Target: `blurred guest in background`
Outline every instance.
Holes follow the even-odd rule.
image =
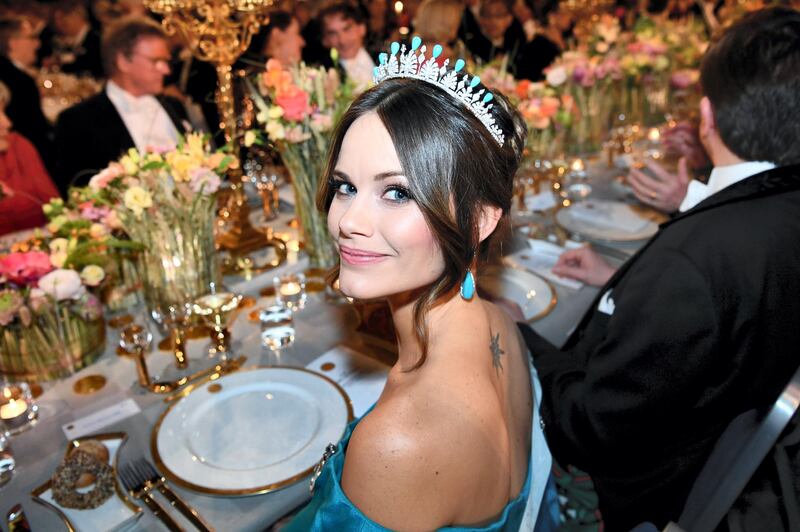
[[[169,74],[171,57],[168,42],[160,26],[147,19],[129,18],[122,19],[109,28],[103,40],[103,61],[109,80],[104,91],[62,112],[58,120],[56,131],[59,166],[57,183],[63,194],[71,184],[84,185],[91,176],[132,147],[142,150],[148,147],[163,147],[175,145],[179,133],[187,128],[186,114],[180,102],[174,98],[159,95],[164,87],[164,77]]]
[[[294,2],[292,14],[299,24],[305,44],[303,51],[303,61],[307,64],[312,64],[321,65],[332,68],[333,64],[329,52],[322,43],[322,29],[319,20],[313,16],[311,6],[304,0],[299,0]]]
[[[467,51],[464,45],[458,38],[458,34],[463,8],[462,3],[458,0],[426,0],[419,6],[414,26],[415,34],[419,36],[431,51],[434,44],[439,44],[443,47],[442,58],[449,57],[452,64],[457,58],[466,58]]]
[[[481,4],[478,18],[481,34],[474,36],[471,42],[467,42],[467,46],[475,59],[487,62],[497,59],[501,56],[505,56],[509,72],[515,72],[517,60],[527,40],[521,24],[515,18],[513,12],[513,0],[484,0]]]
[[[544,80],[544,69],[554,62],[566,48],[566,42],[571,32],[573,24],[570,14],[560,9],[558,3],[550,2],[541,10],[546,23],[537,27],[535,36],[523,47],[516,65],[516,78],[538,81]]]
[[[297,20],[284,10],[271,13],[269,22],[265,29],[265,39],[263,49],[263,55],[267,58],[275,59],[285,66],[292,66],[298,64],[302,59],[302,54],[305,42],[300,32],[300,26]]]
[[[40,94],[37,83],[33,76],[35,72],[36,53],[40,45],[39,38],[34,29],[25,19],[18,18],[0,20],[0,78],[12,93],[4,103],[8,117],[16,126],[18,132],[34,144],[50,169],[54,168],[54,153],[52,136],[54,130],[42,111]]]
[[[0,214],[0,235],[44,225],[46,221],[41,206],[53,198],[57,198],[59,194],[33,145],[21,135],[12,132],[12,123],[4,111],[11,98],[11,94],[5,84],[0,83]]]
[[[52,53],[48,63],[67,73],[80,74],[87,74],[97,78],[102,77],[103,73],[100,44],[100,35],[90,26],[88,13],[85,3],[79,0],[62,0],[54,6],[52,14],[52,22],[55,33],[52,40]]]
[[[336,49],[338,53],[338,60],[348,78],[358,85],[365,86],[371,82],[375,65],[373,59],[365,48],[365,41],[367,29],[364,17],[360,10],[346,3],[337,3],[324,8],[319,15],[323,31],[323,44],[330,49]]]
[[[364,4],[368,15],[367,22],[367,35],[365,46],[371,55],[375,56],[383,50],[387,41],[398,38],[396,34],[397,26],[397,18],[392,3],[388,0],[365,0]]]

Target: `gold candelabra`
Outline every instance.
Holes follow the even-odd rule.
[[[232,65],[246,49],[265,18],[273,0],[144,0],[144,4],[149,10],[162,16],[162,25],[168,34],[178,33],[196,58],[214,64],[217,72],[218,84],[216,99],[226,140],[235,148],[238,144],[238,138],[232,79]],[[219,235],[217,241],[220,246],[234,252],[245,253],[266,244],[265,235],[253,228],[248,219],[249,211],[244,193],[241,168],[230,174],[232,191],[227,206],[223,211],[223,218],[229,223],[230,229]]]

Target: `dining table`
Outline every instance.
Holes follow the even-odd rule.
[[[41,383],[44,391],[36,400],[39,407],[38,421],[31,428],[10,438],[16,465],[12,480],[0,489],[0,510],[4,515],[14,504],[21,504],[32,530],[67,530],[57,514],[32,499],[31,492],[50,478],[64,456],[71,429],[92,419],[92,430],[99,433],[125,433],[128,439],[120,451],[118,463],[123,464],[142,456],[153,461],[151,441],[156,424],[168,406],[163,395],[146,390],[138,384],[134,360],[116,353],[121,331],[108,326],[105,353],[94,363],[63,380]],[[372,342],[359,328],[360,316],[356,306],[346,299],[323,292],[310,293],[304,307],[294,313],[295,340],[286,347],[275,349],[265,346],[261,339],[261,325],[252,313],[272,303],[274,296],[263,290],[272,286],[273,278],[284,273],[304,271],[309,265],[301,252],[290,255],[288,260],[276,268],[261,273],[227,276],[224,283],[230,291],[247,296],[249,305],[241,309],[230,328],[232,357],[245,356],[244,368],[283,366],[304,368],[332,349],[342,346],[383,363],[391,362],[391,353]],[[215,529],[240,531],[265,530],[309,499],[309,480],[306,476],[287,486],[265,493],[242,496],[218,496],[201,493],[171,482],[173,490]],[[599,289],[586,285],[578,287],[549,282],[555,297],[555,305],[531,323],[532,328],[558,347],[563,344],[597,295]],[[636,200],[615,181],[621,170],[608,167],[601,159],[588,164],[592,198],[620,200],[634,205]],[[152,351],[145,359],[152,375],[165,375],[176,371],[172,351],[157,348],[162,336],[155,327]],[[209,354],[209,338],[188,340],[187,350],[190,372],[216,362]],[[553,222],[552,213],[516,215],[515,227],[522,228],[538,222],[555,242],[563,234]],[[618,244],[609,243],[597,244],[598,251],[613,263],[619,265],[630,257],[643,242]],[[504,253],[512,255],[530,249],[527,235],[516,229],[505,244]],[[146,508],[131,530],[160,530],[164,526]],[[100,375],[106,382],[101,388],[89,394],[77,393],[75,385],[88,377]],[[107,423],[95,418],[98,412],[112,412],[125,404],[126,414],[111,414]],[[272,223],[287,230],[291,213]],[[179,516],[175,518],[189,531],[192,527]],[[0,519],[0,529],[9,530],[4,519]],[[234,445],[229,452],[237,453]]]

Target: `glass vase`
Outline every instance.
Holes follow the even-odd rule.
[[[102,312],[102,306],[98,299],[86,293],[80,300],[55,303],[51,301],[43,301],[36,305],[32,305],[27,318],[24,322],[19,318],[0,329],[0,373],[14,380],[43,381],[64,378],[94,362],[103,353],[105,346],[105,323]]]
[[[154,213],[140,218],[134,223],[129,223],[126,227],[133,240],[140,242],[144,247],[139,256],[139,271],[145,303],[152,317],[160,322],[163,309],[173,306],[182,306],[209,292],[210,282],[221,283],[220,267],[215,247],[214,232],[214,218],[216,198],[212,195],[180,208],[172,205],[164,206]]]
[[[285,165],[291,175],[295,198],[295,210],[301,226],[305,251],[309,258],[309,267],[327,269],[332,267],[335,261],[334,248],[327,227],[326,215],[318,210],[316,204],[316,195],[320,178],[324,172],[327,155],[327,144],[322,136],[315,136],[299,143],[279,142],[278,147]]]

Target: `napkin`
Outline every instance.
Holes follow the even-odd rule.
[[[573,205],[570,209],[570,214],[574,220],[590,225],[598,229],[614,230],[632,234],[637,233],[645,229],[651,222],[642,218],[627,205],[622,203],[610,202],[587,201]]]
[[[556,275],[552,271],[559,257],[566,249],[581,245],[577,244],[570,245],[566,248],[547,241],[534,239],[529,239],[530,250],[519,251],[506,257],[505,260],[514,265],[516,265],[536,273],[548,280],[574,290],[577,290],[583,287],[583,283],[579,281]]]
[[[307,365],[306,368],[317,372],[333,380],[343,388],[349,397],[356,417],[360,417],[376,402],[382,391],[386,381],[389,368],[384,364],[344,346],[337,346],[322,355]]]
[[[554,194],[550,190],[525,197],[525,206],[528,211],[545,211],[553,208],[557,205]]]

